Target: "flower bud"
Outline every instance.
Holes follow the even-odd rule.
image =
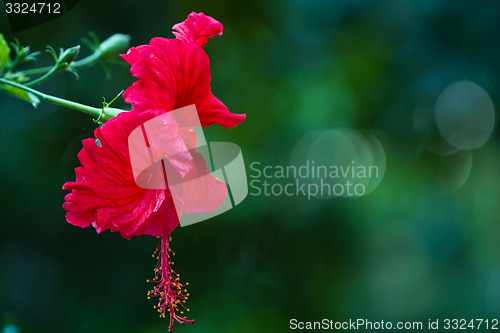
[[[73,47],[72,47],[65,50],[61,52],[58,58],[57,62],[60,63],[65,63],[70,64],[76,58],[78,54],[80,49],[80,45],[78,45]]]
[[[121,53],[125,51],[129,48],[130,36],[124,34],[118,33],[111,36],[104,41],[99,45],[99,51],[103,54],[117,54]]]

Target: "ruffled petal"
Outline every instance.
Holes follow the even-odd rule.
[[[210,90],[210,78],[209,59],[205,52],[195,44],[160,37],[151,39],[150,44],[131,49],[127,54],[121,56],[132,65],[131,72],[134,76],[140,79],[125,91],[124,97],[127,102],[132,104],[134,111],[140,112],[152,109],[162,109],[166,112],[188,105],[201,103]]]
[[[223,27],[221,23],[213,18],[202,13],[198,13],[192,12],[185,21],[174,25],[172,29],[177,31],[173,33],[177,39],[188,42],[197,44],[202,47],[205,45],[209,38],[218,35],[222,35]]]
[[[165,189],[149,190],[137,186],[132,172],[128,144],[128,136],[136,127],[157,115],[157,113],[148,112],[140,113],[124,112],[109,121],[95,131],[95,136],[99,139],[100,145],[93,139],[82,140],[83,148],[77,156],[83,166],[76,169],[76,181],[64,184],[63,189],[72,190],[70,194],[66,195],[63,208],[68,211],[66,218],[70,223],[82,227],[86,227],[92,224],[99,233],[107,229],[119,232],[126,238],[130,238],[139,228],[153,217],[165,200]],[[162,236],[162,232],[153,236]],[[171,209],[176,209],[172,205]]]
[[[246,118],[246,114],[236,114],[230,113],[226,106],[210,92],[205,98],[201,104],[197,106],[197,110],[199,115],[202,126],[209,126],[216,123],[226,128],[230,128],[235,126],[239,124]]]
[[[63,189],[73,191],[65,197],[64,209],[68,212],[66,217],[69,223],[82,227],[93,226],[99,233],[110,228],[112,232],[120,232],[123,237],[129,238],[135,235],[147,234],[159,237],[169,233],[178,225],[180,215],[184,212],[189,213],[194,212],[198,213],[212,211],[218,208],[223,201],[227,192],[226,185],[208,173],[202,155],[191,150],[191,144],[196,144],[195,133],[188,127],[177,123],[173,113],[163,114],[161,110],[141,112],[124,112],[113,118],[94,132],[100,144],[93,139],[82,140],[83,148],[78,155],[82,166],[76,169],[76,181],[64,184]],[[177,184],[175,195],[181,202],[181,206],[174,204],[170,186],[162,182],[163,186],[145,188],[140,186],[134,175],[129,148],[139,150],[140,147],[130,146],[129,137],[133,131],[143,125],[148,127],[148,136],[151,140],[150,149],[160,162],[164,160],[171,170],[168,174],[168,181]],[[134,156],[134,165],[137,158],[144,158],[138,163],[146,168],[150,157]],[[160,117],[162,121],[149,126],[149,120]],[[203,180],[196,180],[203,175]],[[196,182],[188,182],[195,178]],[[146,179],[148,174],[144,172]]]
[[[123,58],[132,65],[131,74],[140,79],[125,91],[124,96],[125,100],[133,105],[133,112],[142,112],[154,110],[162,110],[166,112],[186,106],[194,104],[197,108],[202,126],[208,126],[216,123],[228,128],[232,127],[242,122],[247,116],[243,115],[230,113],[224,104],[213,95],[210,90],[210,82],[211,78],[208,57],[204,51],[195,44],[181,41],[162,38],[153,38],[148,45],[143,45],[135,48],[131,48]]]

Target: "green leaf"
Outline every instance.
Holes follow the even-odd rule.
[[[16,87],[15,87],[8,85],[1,85],[0,88],[3,91],[13,96],[17,97],[30,103],[35,109],[39,105],[41,101],[38,97],[31,93],[25,91]]]
[[[10,58],[10,48],[4,38],[2,34],[0,32],[0,69],[5,68]]]

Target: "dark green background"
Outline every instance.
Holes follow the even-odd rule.
[[[231,141],[241,146],[246,164],[256,160],[266,164],[287,164],[293,147],[302,136],[312,130],[344,127],[379,130],[388,161],[382,184],[370,195],[356,199],[306,200],[302,198],[249,196],[240,206],[216,218],[174,231],[172,246],[177,253],[175,268],[189,284],[191,316],[197,323],[173,329],[178,332],[288,332],[290,319],[307,320],[365,318],[375,321],[424,321],[437,318],[500,318],[500,143],[496,129],[487,144],[472,152],[473,165],[466,183],[456,192],[446,190],[458,160],[430,152],[429,143],[440,139],[434,122],[417,132],[412,121],[417,106],[432,110],[441,92],[451,83],[465,78],[482,86],[499,106],[500,2],[490,1],[362,1],[295,0],[291,1],[110,1],[82,0],[70,12],[50,22],[12,35],[5,13],[0,13],[0,30],[10,42],[17,36],[23,44],[42,51],[48,43],[56,48],[73,46],[91,30],[103,39],[116,32],[131,34],[131,45],[145,44],[154,36],[173,37],[170,26],[185,19],[191,11],[202,11],[224,23],[224,35],[210,40],[205,49],[211,60],[212,90],[234,113],[247,113],[245,123],[229,131],[215,126],[204,131],[210,141]],[[0,181],[1,188],[0,269],[0,328],[13,323],[22,332],[167,332],[168,320],[160,320],[145,296],[155,263],[151,256],[158,240],[151,237],[136,237],[128,241],[108,231],[98,236],[92,228],[80,229],[65,222],[63,183],[73,179],[81,139],[92,136],[94,125],[89,116],[43,103],[36,111],[26,103],[3,94],[0,98]],[[126,67],[112,66],[113,79],[107,81],[100,65],[80,72],[80,80],[64,73],[40,86],[40,90],[97,107],[104,96],[109,100],[134,81]],[[91,52],[83,48],[81,58]],[[122,100],[116,106],[127,107]]]

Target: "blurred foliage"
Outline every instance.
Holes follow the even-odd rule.
[[[238,2],[226,0],[147,1],[111,1],[81,0],[73,10],[55,20],[13,35],[4,12],[0,13],[0,30],[9,42],[15,37],[33,50],[43,50],[47,44],[64,48],[77,44],[91,30],[103,39],[115,33],[131,34],[131,45],[145,44],[154,36],[173,37],[170,26],[185,19],[191,11],[202,11],[224,23],[224,35],[211,39],[205,49],[211,60],[212,90],[235,113],[247,113],[247,120],[235,129],[209,128],[204,132],[210,141],[228,141],[240,144],[247,165],[254,160],[273,165],[289,163],[290,153],[299,139],[311,130],[343,127],[377,130],[387,157],[385,176],[379,187],[367,197],[351,199],[306,200],[302,197],[248,197],[240,206],[211,220],[174,231],[172,246],[177,254],[175,268],[190,285],[190,313],[196,324],[173,328],[178,332],[288,332],[289,320],[353,319],[426,321],[430,318],[497,318],[500,310],[500,175],[500,143],[496,129],[486,145],[469,152],[472,163],[464,184],[451,192],[449,185],[457,183],[454,170],[470,159],[456,155],[435,154],[432,144],[444,145],[432,117],[414,126],[415,110],[432,113],[440,93],[453,82],[465,79],[484,87],[495,105],[499,105],[499,60],[500,2],[492,0],[468,1],[275,0]],[[1,94],[0,167],[2,226],[0,241],[0,327],[16,324],[20,332],[131,332],[165,332],[169,323],[157,317],[145,295],[155,262],[150,258],[158,240],[140,236],[129,241],[109,232],[98,235],[91,228],[82,230],[65,222],[63,182],[73,180],[82,138],[91,137],[95,125],[88,116],[42,103],[37,110],[20,100]],[[111,64],[111,81],[99,65],[80,72],[80,79],[63,73],[41,85],[39,90],[98,107],[104,97],[110,99],[134,81],[127,67]],[[82,47],[81,58],[92,53]],[[123,100],[113,106],[127,108]]]

